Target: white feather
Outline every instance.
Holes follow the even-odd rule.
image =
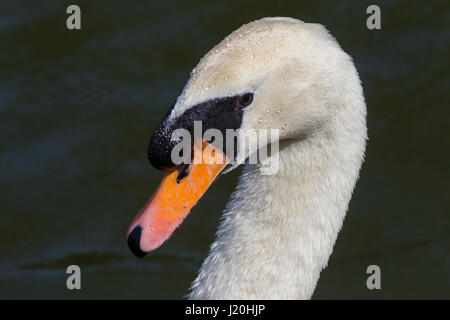
[[[197,103],[217,97],[229,96],[250,91],[254,92],[254,101],[245,112],[242,128],[277,128],[281,130],[280,143],[280,171],[272,176],[261,175],[259,165],[247,165],[224,213],[214,241],[188,296],[192,299],[308,299],[312,296],[321,271],[326,265],[343,222],[363,159],[367,136],[366,125],[366,108],[358,74],[349,55],[344,52],[322,25],[305,23],[291,18],[265,18],[245,25],[231,34],[207,54],[192,73],[171,114],[173,119]]]

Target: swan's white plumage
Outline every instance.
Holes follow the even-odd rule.
[[[207,54],[193,71],[170,116],[175,118],[193,105],[217,97],[230,96],[250,91],[254,92],[254,101],[244,113],[242,128],[280,128],[280,171],[272,176],[261,175],[259,166],[246,165],[238,185],[223,215],[216,237],[209,254],[192,286],[189,297],[195,299],[307,299],[311,297],[322,269],[326,266],[338,233],[342,225],[363,158],[366,138],[366,109],[359,77],[351,59],[322,25],[305,23],[291,18],[265,18],[243,26],[227,37]]]

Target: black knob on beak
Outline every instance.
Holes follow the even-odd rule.
[[[169,169],[175,166],[172,161],[171,154],[173,148],[177,143],[177,141],[171,141],[171,136],[173,131],[167,128],[165,122],[162,122],[153,133],[148,145],[147,152],[148,159],[151,165],[155,168],[159,170]]]

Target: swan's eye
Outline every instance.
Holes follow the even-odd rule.
[[[252,103],[253,99],[253,93],[246,93],[237,97],[236,96],[235,103],[236,107],[241,108],[242,108],[246,107]]]

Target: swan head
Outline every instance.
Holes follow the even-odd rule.
[[[326,122],[345,108],[345,92],[360,87],[359,80],[350,57],[342,50],[336,41],[321,24],[306,23],[290,18],[265,18],[245,25],[233,32],[206,54],[192,71],[189,80],[174,104],[168,115],[153,134],[148,150],[149,160],[157,168],[172,168],[171,152],[177,141],[170,141],[174,130],[182,128],[192,131],[194,120],[202,121],[204,131],[213,128],[223,131],[227,129],[242,129],[241,136],[249,129],[278,130],[280,140],[306,137],[318,130],[327,130]],[[247,140],[248,146],[246,151],[243,138],[236,141],[235,163],[232,167],[239,165],[258,146],[256,138]]]
[[[148,156],[152,165],[159,169],[170,170],[180,167],[173,162],[172,151],[179,141],[173,138],[174,130],[183,129],[193,133],[195,120],[202,123],[202,134],[209,129],[215,129],[223,133],[225,139],[227,129],[240,130],[231,149],[224,140],[219,148],[229,159],[232,154],[228,168],[236,167],[261,146],[257,138],[239,139],[248,130],[265,131],[275,130],[279,133],[266,139],[271,143],[286,140],[305,139],[316,134],[336,134],[336,120],[343,118],[349,107],[348,101],[349,95],[362,96],[359,79],[351,59],[322,25],[307,23],[291,18],[265,18],[244,25],[232,33],[207,53],[192,71],[186,85],[165,118],[160,124],[153,134],[148,147]],[[130,236],[138,225],[142,231],[135,231],[130,247],[141,250],[143,246],[141,233],[144,228],[137,219],[128,230]],[[146,247],[148,252],[159,245],[169,236],[165,234],[161,239]]]

